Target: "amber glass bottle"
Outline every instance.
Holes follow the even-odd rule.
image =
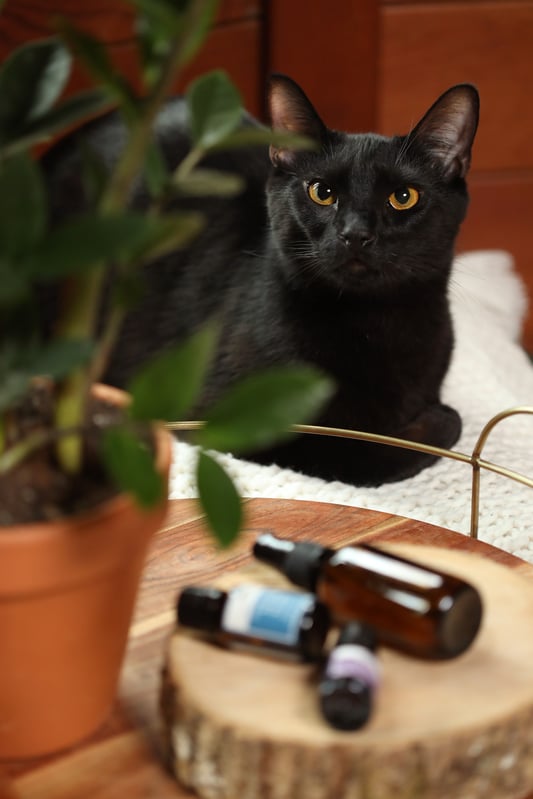
[[[177,602],[177,618],[180,625],[201,631],[217,642],[230,647],[241,648],[261,654],[268,654],[307,661],[316,660],[322,656],[324,642],[330,627],[330,615],[328,610],[313,594],[267,588],[251,584],[241,584],[228,592],[210,587],[189,586],[182,591]]]
[[[334,619],[341,623],[355,619],[371,624],[375,629],[380,643],[419,657],[431,659],[445,659],[460,655],[472,643],[480,627],[482,616],[482,601],[477,589],[462,579],[369,545],[349,546],[336,550],[309,542],[293,542],[265,533],[256,540],[253,551],[256,558],[278,569],[294,583],[317,594],[318,598],[328,606]]]

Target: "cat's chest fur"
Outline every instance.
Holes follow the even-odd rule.
[[[249,274],[240,291],[234,294],[226,311],[224,331],[221,342],[220,362],[223,366],[215,371],[207,387],[208,399],[216,397],[227,382],[244,373],[255,371],[258,363],[265,365],[292,362],[312,363],[332,376],[338,385],[334,412],[326,409],[321,418],[323,424],[388,431],[415,415],[429,403],[437,401],[441,381],[448,364],[452,345],[452,331],[445,288],[397,300],[327,296],[327,292],[315,294],[296,290],[281,279],[273,281],[259,271],[254,280]]]

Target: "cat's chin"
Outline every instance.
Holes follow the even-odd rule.
[[[351,260],[347,265],[347,270],[351,273],[358,275],[362,273],[368,273],[369,269],[368,265],[358,260]]]
[[[352,259],[343,266],[343,282],[347,282],[357,286],[372,285],[379,280],[379,271],[376,267],[357,259]]]
[[[381,295],[384,290],[389,291],[394,285],[394,281],[391,281],[390,274],[387,279],[383,272],[379,267],[357,260],[350,260],[343,268],[341,273],[337,275],[337,283],[340,283],[345,290],[356,295],[374,293],[376,297]]]

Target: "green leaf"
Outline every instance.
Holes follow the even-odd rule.
[[[182,67],[193,59],[203,44],[211,26],[214,20],[215,14],[219,4],[218,0],[189,0],[189,2],[181,0],[178,4],[186,14],[184,25],[185,32],[182,36],[182,44],[179,62],[179,66]]]
[[[308,422],[332,395],[333,386],[330,380],[312,368],[302,366],[298,367],[275,367],[253,375],[232,387],[207,413],[206,426],[198,432],[196,440],[204,447],[225,451],[238,452],[248,449],[265,447],[288,434],[292,424]]]
[[[26,373],[9,371],[3,376],[1,368],[0,373],[2,378],[0,382],[0,413],[4,412],[15,405],[24,395],[28,389],[30,384],[30,378]]]
[[[197,483],[200,501],[212,531],[219,544],[223,547],[228,547],[234,542],[238,535],[241,527],[243,514],[241,501],[238,493],[231,479],[220,465],[206,453],[200,450],[197,467]]]
[[[27,124],[21,126],[15,139],[9,141],[1,148],[3,155],[10,155],[19,152],[46,140],[51,138],[54,133],[61,132],[74,123],[109,107],[109,100],[105,93],[98,89],[82,92],[66,100],[43,115]]]
[[[237,128],[241,121],[243,112],[240,93],[223,70],[216,70],[200,77],[191,83],[187,91],[186,96],[189,112],[192,141],[198,148],[207,149],[219,143]]]
[[[283,131],[275,131],[268,128],[248,126],[235,130],[213,145],[208,149],[215,150],[225,150],[272,145],[281,148],[296,150],[306,150],[313,151],[318,149],[319,145],[315,140],[305,136]]]
[[[32,378],[39,376],[45,376],[54,379],[62,378],[76,368],[87,362],[93,350],[93,343],[88,340],[77,339],[68,340],[49,341],[42,345],[33,343],[15,346],[4,346],[0,353],[0,411],[4,410],[11,405],[24,394]]]
[[[184,16],[176,6],[176,3],[168,0],[129,0],[138,10],[136,23],[137,43],[143,68],[144,83],[149,87],[153,87],[160,79],[174,42],[178,38],[184,24]]]
[[[196,197],[208,196],[229,197],[234,196],[242,192],[245,186],[244,179],[239,175],[232,173],[211,169],[197,168],[187,176],[175,180],[174,186],[180,194]]]
[[[145,159],[144,169],[147,185],[152,196],[156,198],[159,197],[169,182],[169,174],[166,163],[162,154],[155,142],[151,142],[148,146]]]
[[[157,218],[145,218],[144,223],[138,230],[135,239],[130,241],[126,254],[126,258],[129,262],[126,266],[136,265],[140,262],[146,262],[163,256],[175,250],[186,246],[194,239],[204,226],[205,222],[203,215],[196,212],[180,212]]]
[[[12,138],[23,127],[29,122],[36,119],[51,108],[61,93],[70,74],[71,56],[61,42],[54,38],[49,38],[28,43],[14,51],[0,68],[0,96],[2,100],[0,107],[0,139]]]
[[[29,156],[21,154],[0,162],[0,252],[8,257],[15,256],[32,249],[44,234],[46,222],[46,201],[44,188],[40,172],[36,164]]]
[[[38,250],[25,260],[24,267],[28,272],[43,281],[55,279],[94,267],[103,261],[108,262],[124,257],[133,252],[154,233],[154,221],[140,213],[124,212],[119,214],[103,216],[96,214],[79,217],[52,231],[43,240]]]
[[[88,208],[97,208],[99,204],[109,179],[109,171],[106,166],[103,154],[94,149],[82,136],[78,145],[79,152],[81,175],[84,191]]]
[[[143,270],[135,269],[122,269],[117,271],[114,278],[111,293],[111,298],[113,305],[125,310],[133,308],[140,303],[145,295],[146,287],[145,275]]]
[[[183,12],[179,7],[180,4],[175,2],[175,0],[129,0],[130,4],[140,11],[148,22],[158,30],[168,30],[169,36],[177,30],[183,21]]]
[[[151,88],[166,72],[170,61],[178,71],[193,58],[204,41],[214,18],[218,4],[217,0],[128,0],[138,10],[137,19],[137,42],[143,69],[145,84]]]
[[[204,327],[180,346],[167,351],[155,358],[136,376],[127,388],[133,399],[129,409],[131,417],[136,419],[153,420],[179,420],[192,407],[203,385],[216,344],[218,329],[212,324]]]
[[[41,350],[36,352],[26,366],[33,376],[46,376],[56,379],[60,379],[88,361],[94,349],[94,343],[87,339],[60,339],[45,344]]]
[[[116,261],[128,266],[159,257],[187,244],[203,227],[203,217],[195,212],[188,213],[170,214],[162,218],[154,218],[134,212],[123,212],[119,214],[104,216],[97,214],[81,216],[50,232],[41,242],[39,248],[24,259],[22,266],[26,274],[44,282],[86,271],[101,264]]]
[[[106,48],[102,42],[85,32],[75,28],[67,20],[63,19],[60,24],[61,35],[90,73],[95,79],[108,93],[114,99],[118,100],[124,108],[131,112],[135,110],[134,96],[131,88],[125,79],[115,68]]]
[[[117,427],[106,430],[103,440],[102,455],[108,472],[120,488],[133,494],[140,505],[144,507],[151,507],[163,498],[166,489],[163,478],[157,471],[154,464],[154,456],[147,446],[124,427]]]
[[[20,268],[16,261],[0,256],[0,309],[4,310],[10,307],[15,307],[28,300],[31,295],[31,282],[28,277]]]

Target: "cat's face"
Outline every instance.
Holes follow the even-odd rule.
[[[299,88],[289,79],[277,77],[272,85],[271,106],[274,128],[310,135],[319,144],[316,152],[300,152],[272,147],[271,156],[275,168],[268,187],[269,212],[275,244],[285,257],[283,262],[292,280],[331,288],[337,292],[388,292],[436,279],[447,280],[455,237],[467,208],[467,194],[464,179],[470,161],[470,150],[477,123],[477,94],[472,87],[457,87],[442,96],[409,136],[389,138],[372,134],[342,134],[327,130]]]

